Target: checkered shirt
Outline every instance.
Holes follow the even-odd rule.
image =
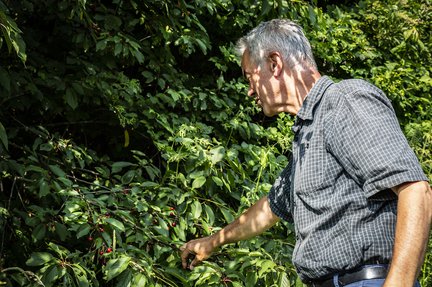
[[[293,130],[295,134],[292,148],[293,158],[275,182],[269,193],[268,199],[273,212],[281,218],[294,223],[296,236],[296,244],[293,253],[293,262],[301,279],[305,281],[317,279],[339,272],[351,269],[370,261],[391,261],[396,221],[397,196],[389,189],[405,182],[428,180],[401,130],[391,103],[381,90],[363,80],[347,80],[336,83],[325,76],[320,78],[309,93],[297,115]]]

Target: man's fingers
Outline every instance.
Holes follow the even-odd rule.
[[[182,265],[183,268],[186,269],[188,264],[188,260],[189,256],[194,254],[194,252],[193,252],[186,247],[186,245],[184,245],[180,247],[181,252],[182,251],[181,255]]]
[[[193,270],[195,266],[202,262],[205,258],[202,256],[196,255],[192,262],[191,261],[190,267],[189,265],[190,270]]]

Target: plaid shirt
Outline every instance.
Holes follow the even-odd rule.
[[[293,130],[295,134],[292,150],[293,156],[289,164],[283,171],[272,187],[268,197],[272,211],[281,218],[294,223],[296,236],[296,244],[293,254],[293,262],[301,279],[305,281],[321,278],[331,274],[351,269],[370,261],[389,262],[392,257],[396,220],[397,196],[389,189],[405,182],[428,180],[424,174],[417,159],[402,132],[391,104],[382,91],[363,80],[347,80],[335,83],[324,75],[312,88],[297,115]]]

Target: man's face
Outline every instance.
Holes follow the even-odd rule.
[[[246,50],[242,58],[242,68],[245,76],[249,84],[248,96],[255,97],[256,104],[262,107],[264,114],[268,116],[275,116],[278,112],[275,108],[277,107],[277,103],[275,101],[275,96],[278,92],[278,85],[277,81],[273,76],[270,66],[270,63],[264,63],[259,67],[255,64],[251,62],[249,52]]]

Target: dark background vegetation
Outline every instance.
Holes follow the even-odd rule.
[[[276,176],[286,164],[290,150],[292,117],[285,115],[267,119],[246,96],[246,87],[233,48],[235,41],[260,22],[274,18],[290,18],[303,26],[315,52],[320,71],[337,81],[346,78],[363,78],[379,86],[392,101],[403,130],[429,178],[432,179],[431,37],[432,9],[429,0],[302,1],[202,0],[191,1],[145,0],[79,0],[73,1],[43,0],[0,0],[0,280],[1,286],[302,286],[291,263],[294,240],[292,225],[282,222],[266,233],[251,240],[222,247],[211,259],[192,271],[181,270],[178,248],[187,240],[211,234],[232,220],[267,192]],[[422,286],[432,286],[432,254],[429,249],[420,278]]]

